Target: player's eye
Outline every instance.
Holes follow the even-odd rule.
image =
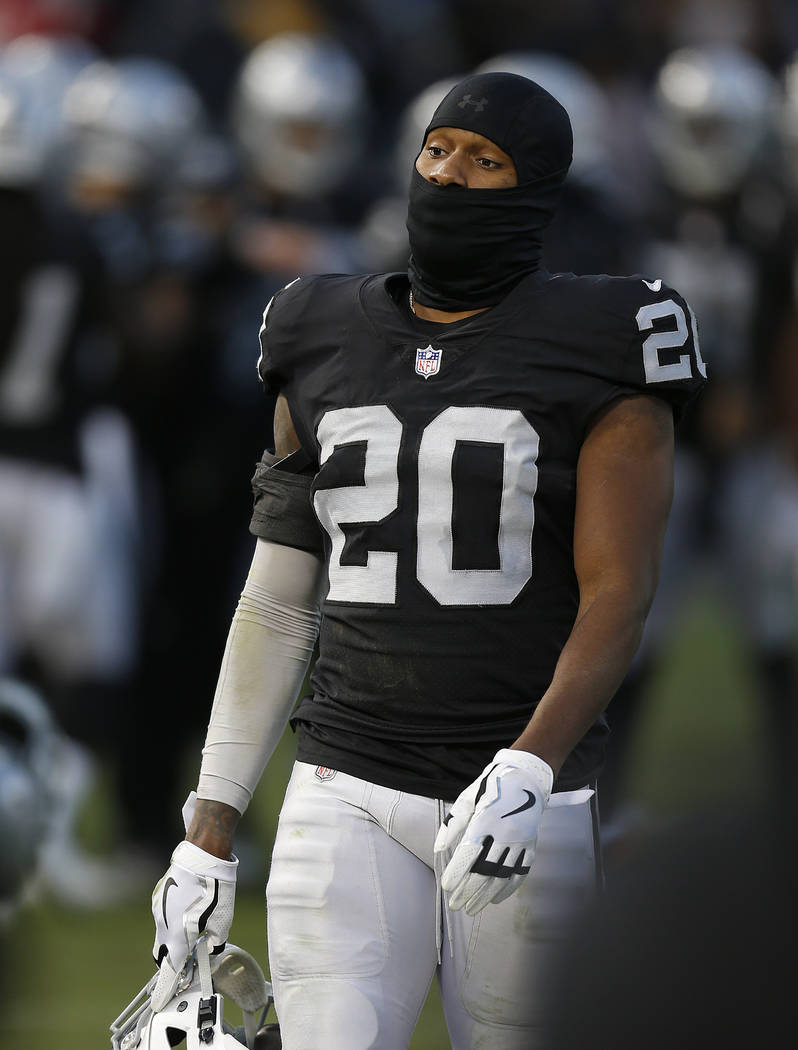
[[[493,159],[488,157],[477,157],[477,163],[483,167],[492,170],[501,168],[501,164]]]
[[[426,148],[426,151],[430,157],[437,158],[443,155],[444,151],[442,147],[431,145]]]

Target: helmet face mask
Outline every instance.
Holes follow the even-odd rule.
[[[160,1012],[153,1013],[149,1002],[158,978],[158,971],[110,1025],[112,1050],[169,1050],[178,1045],[188,1050],[204,1050],[208,1045],[220,1050],[241,1050],[242,1043],[224,1022],[224,996],[232,1001],[243,1013],[246,1044],[252,1050],[256,1035],[272,1002],[271,988],[256,960],[244,950],[229,944],[221,954],[209,960],[206,942],[201,939],[181,978],[176,994]],[[203,952],[210,971],[207,980],[203,978]]]

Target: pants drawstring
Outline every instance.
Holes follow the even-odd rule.
[[[449,942],[450,956],[454,959],[452,928],[451,919],[447,903],[441,885],[441,880],[445,864],[445,855],[441,853],[433,853],[433,869],[435,877],[436,901],[436,937],[437,961],[440,966],[442,959],[442,945],[444,925],[447,938]],[[436,802],[436,832],[442,826],[445,814],[443,801],[439,799]]]

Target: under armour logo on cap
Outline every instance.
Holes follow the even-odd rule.
[[[485,96],[478,100],[474,100],[471,94],[465,94],[457,104],[459,108],[464,109],[470,106],[474,107],[475,112],[480,113],[488,104],[488,100]]]

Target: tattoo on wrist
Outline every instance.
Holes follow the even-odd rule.
[[[240,816],[237,810],[227,804],[211,800],[197,799],[194,815],[185,838],[222,859],[229,859],[234,835]]]

